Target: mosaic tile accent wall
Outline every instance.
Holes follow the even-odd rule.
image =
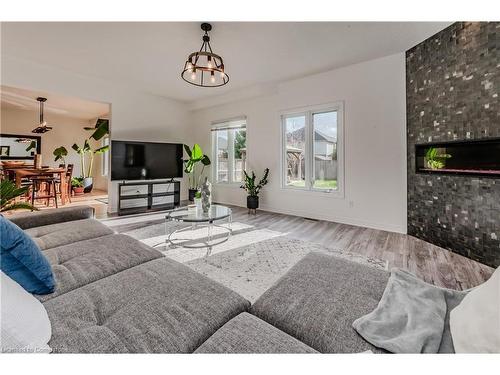
[[[412,235],[493,267],[500,266],[500,179],[470,176],[415,174],[415,144],[455,140],[482,139],[500,136],[500,22],[483,23],[457,22],[406,52],[408,177],[408,234]]]

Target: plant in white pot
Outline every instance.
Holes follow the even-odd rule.
[[[257,184],[256,181],[256,176],[254,171],[252,171],[250,176],[245,170],[244,173],[244,183],[240,187],[246,191],[248,195],[247,198],[247,208],[255,213],[257,208],[259,207],[259,196],[260,191],[268,182],[269,168],[266,168],[263,176]]]
[[[81,176],[83,179],[84,192],[87,193],[91,191],[93,187],[93,164],[95,155],[104,153],[109,150],[109,144],[95,149],[93,149],[90,143],[91,140],[98,141],[100,140],[109,134],[109,121],[104,119],[98,119],[96,123],[95,127],[86,127],[83,129],[92,131],[92,135],[87,139],[85,139],[83,145],[73,144],[72,149],[80,155],[81,167]]]

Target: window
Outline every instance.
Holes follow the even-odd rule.
[[[247,153],[246,144],[246,118],[214,123],[212,129],[213,159],[212,163],[213,167],[213,178],[216,183],[240,183],[243,179],[243,172],[246,168]]]
[[[102,176],[107,176],[109,171],[109,151],[102,153]],[[102,147],[107,146],[109,146],[109,137],[105,137],[102,141]]]
[[[284,188],[291,188],[304,190],[342,193],[343,160],[342,155],[342,140],[343,126],[342,103],[332,105],[317,107],[282,114],[282,135],[283,153],[282,176]]]

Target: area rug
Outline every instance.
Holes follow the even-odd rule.
[[[371,258],[337,249],[327,247],[317,244],[288,237],[287,233],[258,228],[242,223],[233,223],[233,234],[228,241],[209,249],[189,249],[181,246],[173,247],[165,244],[166,232],[186,226],[178,223],[165,223],[162,217],[153,216],[133,220],[129,218],[121,222],[115,221],[108,223],[117,232],[127,234],[151,246],[155,246],[159,250],[167,257],[185,264],[194,270],[228,287],[253,302],[302,258],[310,252],[321,252],[383,270],[387,270],[388,266],[387,261]],[[202,228],[186,232],[193,241],[207,234]],[[219,237],[223,235],[222,230],[214,228],[214,237]]]
[[[281,236],[248,245],[229,251],[216,253],[205,258],[200,258],[186,262],[185,264],[204,275],[234,290],[253,303],[259,297],[294,265],[307,254],[312,251],[325,253],[360,263],[383,270],[387,270],[387,262],[385,261],[368,258],[351,253],[345,253],[340,250],[327,248],[320,245]],[[176,259],[178,257],[167,251],[166,256]]]

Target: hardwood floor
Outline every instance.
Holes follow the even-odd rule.
[[[461,290],[476,286],[487,280],[493,272],[492,268],[416,238],[408,235],[330,222],[313,220],[281,214],[262,211],[258,211],[257,215],[248,214],[246,209],[233,206],[233,222],[239,222],[280,232],[286,232],[289,237],[318,244],[389,261],[389,267],[398,267],[408,270],[432,284],[443,287]]]
[[[249,214],[246,208],[231,206],[233,210],[233,222],[239,222],[254,226],[259,229],[265,228],[285,233],[289,237],[320,244],[325,246],[376,258],[387,260],[390,268],[397,267],[406,269],[432,284],[443,287],[461,290],[476,286],[487,280],[493,272],[492,268],[408,235],[325,221],[317,221],[298,217],[259,210],[256,215]],[[84,196],[74,198],[72,203],[65,206],[90,205],[96,209],[96,218],[107,218],[107,204],[96,199],[107,198],[106,192],[96,191]]]
[[[59,207],[70,207],[74,206],[85,205],[92,206],[95,210],[95,214],[97,218],[103,218],[107,217],[107,200],[108,196],[106,191],[95,189],[93,189],[92,192],[84,194],[80,196],[71,196],[72,203],[67,202],[64,206],[59,205]],[[35,202],[35,206],[40,209],[49,209],[54,208],[53,202],[51,200],[51,204],[48,208],[45,204],[44,201],[40,200],[41,201]]]

